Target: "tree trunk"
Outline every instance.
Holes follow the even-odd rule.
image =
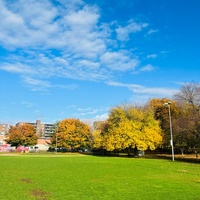
[[[182,156],[184,155],[184,148],[179,149],[181,150]]]
[[[127,153],[130,158],[131,155],[131,148],[129,147],[127,147]]]
[[[134,157],[138,157],[138,151],[137,146],[135,146],[134,151]]]

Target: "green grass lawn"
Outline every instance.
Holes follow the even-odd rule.
[[[42,200],[114,200],[163,200],[200,200],[200,165],[175,161],[158,159],[132,158],[108,157],[82,156],[74,155],[55,154],[45,155],[23,154],[19,156],[0,156],[0,200],[31,200],[35,199]]]

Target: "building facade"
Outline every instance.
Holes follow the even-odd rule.
[[[54,126],[55,128],[54,124],[43,124],[42,125],[41,120],[36,120],[36,122],[35,123],[25,122],[19,122],[15,125],[18,126],[25,124],[28,124],[33,125],[36,131],[37,136],[40,138],[48,138],[52,137],[52,136],[54,132]]]
[[[6,143],[5,142],[5,140],[4,142],[7,133],[8,131],[8,126],[9,128],[8,124],[0,124],[0,146]]]

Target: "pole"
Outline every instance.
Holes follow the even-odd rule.
[[[174,151],[173,140],[172,127],[171,116],[170,105],[170,101],[168,104],[169,114],[170,128],[170,132],[171,138],[170,142],[172,149],[172,159],[174,162]]]
[[[58,125],[56,128],[56,144],[55,153],[57,153],[57,139],[58,129]]]

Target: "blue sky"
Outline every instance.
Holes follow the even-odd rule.
[[[0,104],[0,123],[14,124],[21,121],[35,122],[38,118],[44,123],[52,123],[67,118],[78,118],[86,122],[90,123],[96,120],[105,120],[111,107],[124,103],[143,103],[152,98],[171,98],[174,93],[178,91],[184,82],[200,82],[200,38],[200,0],[84,0],[6,0],[1,0],[0,5],[0,88],[1,93]]]

